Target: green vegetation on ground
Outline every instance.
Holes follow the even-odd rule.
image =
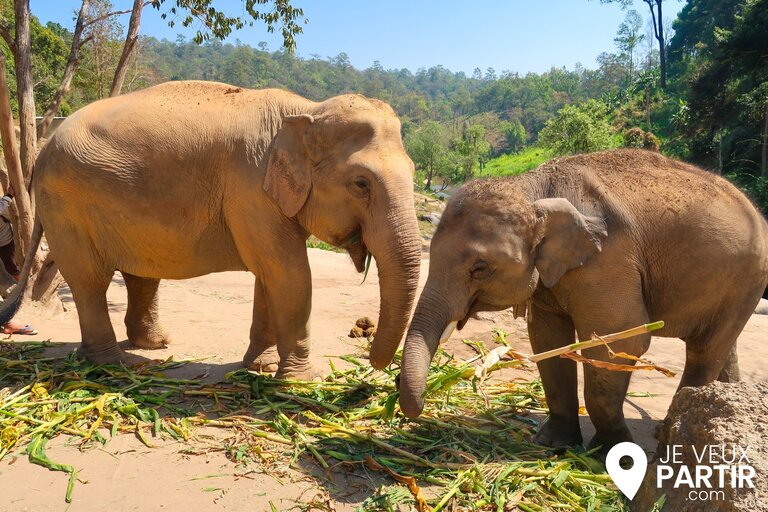
[[[44,355],[47,343],[0,343],[0,459],[26,451],[29,461],[66,474],[70,484],[62,500],[70,501],[77,490],[77,469],[48,459],[45,448],[48,441],[61,435],[78,441],[82,450],[105,445],[117,434],[133,434],[150,449],[155,438],[169,438],[189,445],[186,453],[193,455],[200,444],[195,432],[200,425],[222,429],[218,442],[232,463],[267,473],[286,466],[309,473],[313,465],[330,472],[338,464],[378,474],[386,483],[359,505],[358,511],[401,510],[405,506],[418,510],[519,510],[626,511],[626,504],[600,463],[582,450],[556,451],[528,442],[536,424],[530,412],[546,413],[540,381],[492,383],[475,377],[476,365],[458,362],[441,353],[429,371],[425,412],[420,418],[410,421],[398,413],[396,383],[400,354],[390,368],[379,372],[352,357],[344,357],[348,370],[335,369],[321,382],[281,381],[242,369],[227,374],[224,382],[212,383],[169,377],[166,372],[194,362],[151,361],[132,368],[94,365],[74,357],[52,358]],[[506,361],[488,369],[523,365],[522,361]]]
[[[478,176],[483,177],[494,177],[519,175],[544,163],[555,156],[554,152],[550,149],[531,146],[518,153],[502,155],[496,158],[490,160],[484,165],[483,170],[478,172]]]

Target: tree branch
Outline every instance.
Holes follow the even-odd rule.
[[[65,96],[69,91],[79,59],[79,53],[81,48],[85,41],[81,40],[82,35],[85,25],[85,19],[90,0],[82,0],[81,8],[79,12],[74,31],[69,55],[60,84],[41,120],[37,126],[37,137],[41,138],[51,124],[62,103]]]
[[[110,97],[116,96],[120,94],[124,81],[130,56],[134,49],[138,39],[142,9],[151,2],[142,3],[142,0],[134,0],[134,4],[124,45],[114,76],[110,91]]]
[[[5,41],[9,47],[13,55],[15,56],[17,51],[17,47],[16,43],[14,39],[11,35],[8,29],[4,24],[0,24],[0,35]]]
[[[94,24],[114,16],[133,13],[133,9],[129,10],[117,11],[107,13],[87,21],[84,25],[86,28]],[[143,3],[142,8],[148,5],[156,3],[154,0],[150,0]]]
[[[657,40],[661,39],[660,38],[659,31],[653,4],[654,0],[643,0],[649,7],[652,17],[652,22],[654,31],[654,35]]]

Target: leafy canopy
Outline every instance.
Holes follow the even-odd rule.
[[[273,33],[279,25],[285,48],[292,53],[296,47],[295,36],[303,32],[299,20],[305,21],[303,9],[291,6],[290,0],[244,0],[244,7],[247,16],[231,16],[216,8],[213,0],[170,0],[171,8],[160,16],[164,19],[172,18],[167,22],[171,28],[177,23],[173,18],[183,12],[180,24],[184,27],[190,27],[195,20],[202,22],[203,28],[197,31],[194,40],[198,44],[209,40],[211,36],[217,39],[223,40],[231,34],[233,29],[241,29],[246,26],[253,26],[254,21],[261,21],[266,23],[268,32]],[[158,10],[169,0],[155,0],[151,5]]]
[[[557,154],[574,154],[608,149],[614,146],[613,130],[607,119],[607,110],[604,104],[595,100],[591,100],[579,105],[567,105],[560,110],[555,118],[548,121],[539,135],[540,144],[553,149]]]

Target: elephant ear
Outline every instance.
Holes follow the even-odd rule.
[[[535,259],[535,264],[544,287],[551,288],[569,270],[582,266],[588,259],[602,250],[602,241],[607,235],[606,224],[601,218],[584,216],[566,198],[546,198],[534,202],[534,208],[537,218],[537,227],[539,242]]]
[[[312,186],[311,177],[312,161],[310,157],[308,136],[310,127],[315,119],[309,114],[286,116],[282,125],[273,143],[267,166],[263,187],[266,192],[279,206],[282,212],[288,217],[292,217],[296,215],[306,202]]]

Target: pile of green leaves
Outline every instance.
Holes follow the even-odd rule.
[[[323,382],[285,381],[241,370],[228,374],[224,382],[213,384],[167,377],[164,371],[190,362],[151,363],[129,369],[119,366],[97,366],[73,358],[46,358],[42,343],[1,343],[0,348],[0,457],[25,449],[31,462],[68,474],[70,483],[65,500],[70,501],[77,475],[73,467],[51,461],[45,454],[46,441],[59,435],[79,438],[82,446],[103,442],[120,433],[132,433],[150,448],[154,437],[169,437],[196,445],[195,429],[201,425],[226,429],[232,434],[222,446],[234,462],[256,464],[283,462],[292,465],[301,457],[329,470],[347,471],[365,467],[393,480],[361,504],[360,511],[391,510],[408,504],[418,510],[526,510],[626,510],[626,505],[600,464],[585,452],[556,452],[527,442],[536,423],[528,413],[546,411],[540,381],[492,383],[476,379],[473,365],[456,362],[442,353],[430,371],[425,412],[418,420],[408,420],[398,413],[396,383],[399,359],[386,371],[377,371],[351,357],[344,358],[351,368],[333,371]]]

